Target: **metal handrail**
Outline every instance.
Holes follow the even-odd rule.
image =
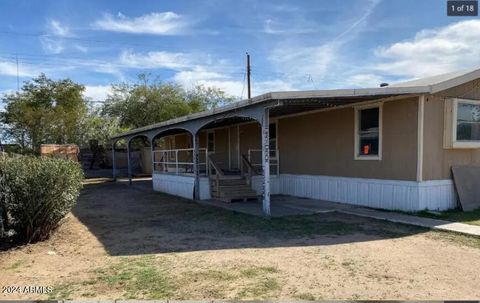
[[[279,175],[280,169],[279,170],[280,166],[279,151],[278,149],[271,149],[270,152],[274,151],[275,153],[275,157],[269,157],[270,159],[270,165],[276,167],[276,174]],[[263,166],[262,163],[252,163],[252,161],[251,156],[252,152],[262,152],[262,150],[260,149],[249,149],[248,152],[248,160],[253,167],[261,167]]]
[[[212,159],[210,155],[207,156],[208,162],[208,174],[210,179],[214,178],[212,177],[214,176],[215,180],[215,184],[217,194],[219,192],[220,180],[221,175],[223,177],[224,175],[222,169],[218,167],[214,160]],[[215,176],[212,172],[212,168],[215,169]]]
[[[247,179],[247,184],[251,184],[252,175],[254,174],[258,175],[259,174],[254,167],[246,157],[245,155],[242,155],[241,171],[241,175],[244,176],[245,176],[245,172],[244,168],[245,164],[247,168],[246,181]]]
[[[163,172],[168,172],[168,167],[171,165],[175,167],[175,172],[177,175],[180,174],[180,166],[186,166],[184,167],[191,166],[193,173],[194,169],[195,162],[194,164],[193,154],[194,150],[193,148],[187,148],[185,149],[181,149],[159,150],[153,150],[153,155],[152,159],[154,171],[155,171],[155,164],[160,164],[164,165]],[[192,162],[180,161],[178,156],[179,152],[191,152]],[[202,162],[198,163],[198,166],[205,166],[205,170],[208,171],[208,152],[206,148],[199,148],[199,153],[203,152],[205,155],[206,162]],[[161,154],[160,161],[155,161],[155,154],[159,153]],[[171,160],[168,160],[173,153],[175,159]]]
[[[224,176],[223,170],[217,166],[217,165],[213,159],[212,160],[211,155],[206,156],[208,157],[209,174],[210,176],[213,175],[211,171],[211,168],[215,169],[216,175],[223,176]]]

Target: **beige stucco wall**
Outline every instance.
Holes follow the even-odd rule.
[[[447,179],[451,178],[451,167],[454,165],[480,165],[480,149],[443,149],[444,123],[444,114],[445,98],[452,97],[457,97],[480,100],[480,88],[479,90],[480,79],[448,90],[435,95],[427,96],[425,101],[424,140],[423,176],[424,180],[432,180]]]
[[[213,158],[219,166],[223,169],[228,169],[229,167],[229,159],[228,154],[229,150],[228,137],[228,129],[226,128],[219,128],[221,129],[216,129],[214,130],[215,134],[215,152],[212,156]]]
[[[231,169],[240,169],[239,162],[239,142],[238,138],[240,125],[235,125],[235,126],[231,126],[229,129],[230,139],[230,153]]]
[[[255,122],[256,123],[252,123],[244,124],[240,126],[240,151],[241,155],[248,156],[248,150],[253,149],[253,150],[257,149],[261,149],[261,131],[260,124]]]
[[[184,133],[186,134],[181,134],[175,135],[175,149],[183,149],[192,148],[192,144],[193,144],[191,136],[189,133]]]
[[[247,123],[245,124],[236,125],[229,127],[224,127],[213,130],[215,134],[215,152],[212,156],[220,167],[223,169],[239,169],[239,165],[238,158],[239,158],[238,149],[240,149],[240,155],[247,155],[249,149],[261,149],[261,137],[259,123]],[[200,140],[206,142],[206,131],[203,137],[203,140],[201,135]]]
[[[348,108],[328,111],[311,114],[279,119],[278,132],[278,142],[280,153],[280,173],[305,174],[385,179],[404,180],[416,180],[417,134],[417,121],[418,97],[394,101],[386,102],[383,106],[383,152],[381,161],[354,160],[354,108]]]

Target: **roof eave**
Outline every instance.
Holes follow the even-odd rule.
[[[230,111],[252,105],[274,100],[316,99],[329,98],[335,97],[342,98],[364,96],[391,95],[401,95],[416,94],[431,93],[431,86],[416,86],[414,87],[393,87],[375,88],[353,89],[322,90],[302,91],[271,92],[260,95],[253,98],[244,100],[218,108],[181,117],[135,129],[112,137],[113,140],[143,132],[188,121],[206,117],[213,115]]]
[[[480,69],[478,69],[473,71],[452,79],[432,85],[431,93],[437,93],[466,83],[477,79],[480,78]]]

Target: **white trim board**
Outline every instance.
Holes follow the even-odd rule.
[[[424,120],[425,96],[423,95],[418,98],[417,122],[417,160],[416,181],[419,182],[423,181],[423,166],[424,144]]]
[[[476,106],[480,105],[480,101],[478,100],[457,98],[446,98],[444,106],[444,149],[480,149],[480,141],[461,141],[457,140],[457,134],[458,108],[459,104],[471,104]]]

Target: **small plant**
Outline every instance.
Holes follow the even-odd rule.
[[[58,225],[61,219],[67,215],[76,203],[82,183],[83,173],[79,164],[72,161],[43,157],[33,157],[29,156],[15,157],[0,157],[0,220],[5,230],[13,229],[16,237],[19,241],[28,243],[45,240]]]

